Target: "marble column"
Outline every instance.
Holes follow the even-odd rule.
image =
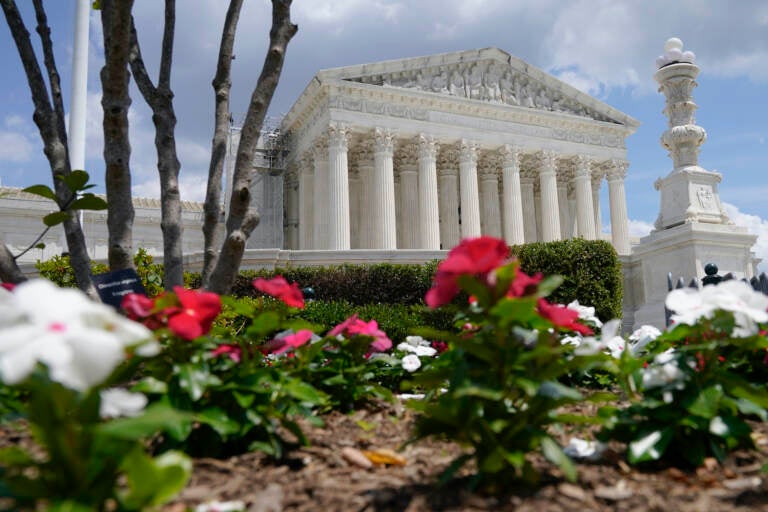
[[[521,244],[525,242],[524,222],[519,160],[520,154],[517,148],[506,145],[499,150],[502,160],[502,191],[503,195],[502,202],[503,234],[508,244]]]
[[[359,166],[355,165],[349,167],[349,194],[350,216],[350,248],[355,249],[361,248],[361,237],[363,232],[362,227],[362,209],[365,207],[361,200],[363,191],[362,178],[360,171]]]
[[[498,238],[501,238],[501,226],[499,192],[498,167],[495,160],[487,163],[482,168],[479,176],[480,180],[481,210],[481,226],[483,234]]]
[[[328,186],[329,164],[328,156],[329,152],[327,139],[324,138],[316,142],[313,149],[314,165],[314,218],[313,241],[312,249],[328,249],[329,214],[328,201]]]
[[[420,239],[419,213],[418,174],[418,165],[409,159],[404,161],[399,167],[400,181],[400,203],[402,210],[402,227],[403,235],[401,248],[406,249],[416,249],[420,248],[419,238]]]
[[[537,223],[535,189],[536,172],[532,170],[528,170],[521,174],[520,182],[521,186],[521,202],[523,215],[524,237],[525,243],[530,243],[538,241],[538,232]]]
[[[441,246],[442,250],[448,250],[458,245],[460,239],[458,186],[457,153],[455,149],[443,149],[440,153],[439,168],[438,175],[440,190],[438,201],[439,201],[440,232]]]
[[[617,160],[612,160],[607,176],[609,195],[612,241],[615,249],[619,255],[628,255],[631,251],[629,237],[629,231],[625,187],[624,181],[629,162]]]
[[[557,191],[559,212],[560,232],[561,239],[568,239],[572,237],[569,208],[568,199],[568,179],[566,175],[557,176]]]
[[[395,205],[395,190],[393,160],[393,151],[394,135],[390,130],[375,128],[374,133],[374,163],[370,201],[371,217],[373,223],[371,231],[371,248],[378,249],[397,249],[397,227]]]
[[[298,167],[294,163],[288,170],[285,175],[284,200],[284,210],[285,214],[284,221],[284,244],[285,248],[294,250],[298,249],[298,235],[299,213],[298,208],[299,204],[298,183]]]
[[[360,206],[359,214],[360,220],[359,247],[363,249],[369,249],[373,248],[373,243],[374,231],[379,231],[382,227],[378,220],[374,218],[372,205],[374,194],[373,190],[374,168],[374,163],[371,151],[363,151],[358,162],[358,171],[361,183],[361,189],[359,202]]]
[[[574,180],[576,200],[576,208],[577,228],[579,236],[588,240],[595,240],[597,232],[595,226],[595,210],[593,202],[591,179],[591,163],[589,159],[581,155],[575,158],[575,173]]]
[[[480,213],[477,173],[477,145],[473,142],[462,140],[459,146],[460,194],[461,204],[461,238],[476,237],[481,236]]]
[[[328,156],[329,160],[328,199],[329,226],[328,233],[328,248],[332,250],[350,250],[350,225],[349,186],[347,144],[347,138],[348,128],[341,123],[334,123],[329,126]]]
[[[313,198],[314,170],[311,155],[309,153],[300,160],[299,177],[299,249],[306,250],[311,249],[313,244],[313,233],[314,203]]]
[[[440,249],[440,234],[437,177],[436,159],[437,155],[437,144],[434,138],[424,134],[418,136],[418,163],[419,167],[418,176],[418,193],[420,248],[436,250]]]
[[[595,239],[602,239],[602,226],[600,202],[600,191],[604,172],[600,169],[594,169],[593,167],[591,179],[594,214],[595,235]]]
[[[556,158],[554,152],[549,151],[545,151],[541,153],[540,171],[539,175],[541,192],[541,212],[542,224],[541,229],[542,241],[547,242],[561,239],[556,169]]]

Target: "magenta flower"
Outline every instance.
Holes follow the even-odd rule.
[[[383,352],[392,348],[392,342],[384,332],[380,330],[376,321],[372,320],[368,322],[360,319],[354,314],[343,322],[332,329],[328,334],[330,336],[336,336],[341,334],[347,337],[358,335],[368,336],[375,339],[370,346],[372,351],[377,352]]]

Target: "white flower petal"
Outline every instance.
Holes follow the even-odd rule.
[[[415,354],[411,354],[404,357],[401,362],[403,369],[409,372],[413,372],[421,367],[421,362],[418,356],[414,355]]]
[[[146,396],[141,393],[133,393],[121,388],[111,388],[100,391],[100,417],[105,418],[130,417],[139,416],[146,406],[148,401]]]

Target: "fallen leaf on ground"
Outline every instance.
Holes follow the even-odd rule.
[[[362,451],[362,453],[371,463],[379,465],[391,465],[404,466],[407,462],[406,458],[389,449],[376,449],[374,450],[370,450]]]

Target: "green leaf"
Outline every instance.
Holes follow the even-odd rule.
[[[571,459],[567,456],[559,445],[549,436],[544,436],[540,441],[543,455],[551,462],[557,465],[562,470],[565,477],[572,482],[576,481],[577,476],[576,469]]]
[[[628,450],[628,459],[630,463],[634,464],[646,461],[657,460],[662,456],[673,437],[673,429],[670,427],[664,429],[651,432],[636,440],[629,443]]]
[[[216,431],[220,436],[225,437],[231,434],[235,434],[239,432],[241,428],[241,424],[237,421],[231,418],[223,409],[216,407],[212,407],[204,410],[196,415],[197,420],[208,425]]]
[[[105,200],[93,194],[85,194],[80,198],[73,202],[69,207],[70,210],[102,210],[107,209],[108,206]]]
[[[33,185],[23,189],[22,191],[28,193],[36,195],[53,200],[55,202],[58,204],[58,200],[56,195],[54,191],[49,187],[45,185]]]
[[[754,415],[758,417],[763,421],[768,421],[768,414],[766,410],[753,402],[745,398],[738,398],[735,402],[738,409],[740,413],[747,415]]]
[[[548,296],[563,283],[564,279],[562,276],[556,275],[548,276],[541,281],[538,286],[538,295],[542,297]]]
[[[43,217],[43,223],[47,226],[51,227],[60,224],[64,222],[70,218],[70,213],[65,211],[57,211],[49,214]]]
[[[265,311],[256,317],[247,330],[249,335],[257,337],[261,337],[276,330],[280,325],[280,317],[277,311]]]
[[[72,501],[67,501],[59,502],[55,502],[49,505],[46,509],[49,512],[93,512],[93,507],[85,505]]]
[[[317,389],[310,384],[297,379],[293,379],[284,388],[290,396],[299,400],[313,404],[319,404],[323,402],[324,398]]]
[[[198,401],[203,395],[206,390],[209,386],[221,384],[221,380],[217,377],[209,372],[207,368],[202,367],[198,365],[187,364],[178,367],[177,371],[179,380],[180,387],[185,390],[193,401]]]
[[[167,404],[158,402],[149,406],[141,416],[113,420],[98,426],[98,433],[122,439],[135,440],[147,438],[161,431],[176,432],[181,428],[188,427],[192,420],[192,415],[175,409]]]
[[[577,401],[582,400],[583,397],[581,393],[574,389],[554,381],[547,381],[542,383],[538,390],[537,395],[552,399],[553,400],[560,400],[565,399],[573,401]]]
[[[63,176],[62,175],[61,179],[73,193],[83,190],[89,179],[89,175],[86,171],[82,170],[73,170],[69,175]]]
[[[184,488],[192,472],[192,462],[187,456],[180,452],[174,451],[167,452],[155,458],[148,457],[141,448],[136,448],[123,460],[122,469],[124,470],[129,490],[120,499],[126,507],[137,509],[161,505],[169,500]]]
[[[132,391],[145,393],[148,394],[164,394],[168,392],[168,387],[167,383],[153,377],[146,377],[142,379],[132,387]]]
[[[690,413],[694,415],[710,419],[717,415],[720,401],[723,396],[723,390],[721,386],[715,385],[716,386],[711,386],[701,391],[695,401],[687,408]]]

